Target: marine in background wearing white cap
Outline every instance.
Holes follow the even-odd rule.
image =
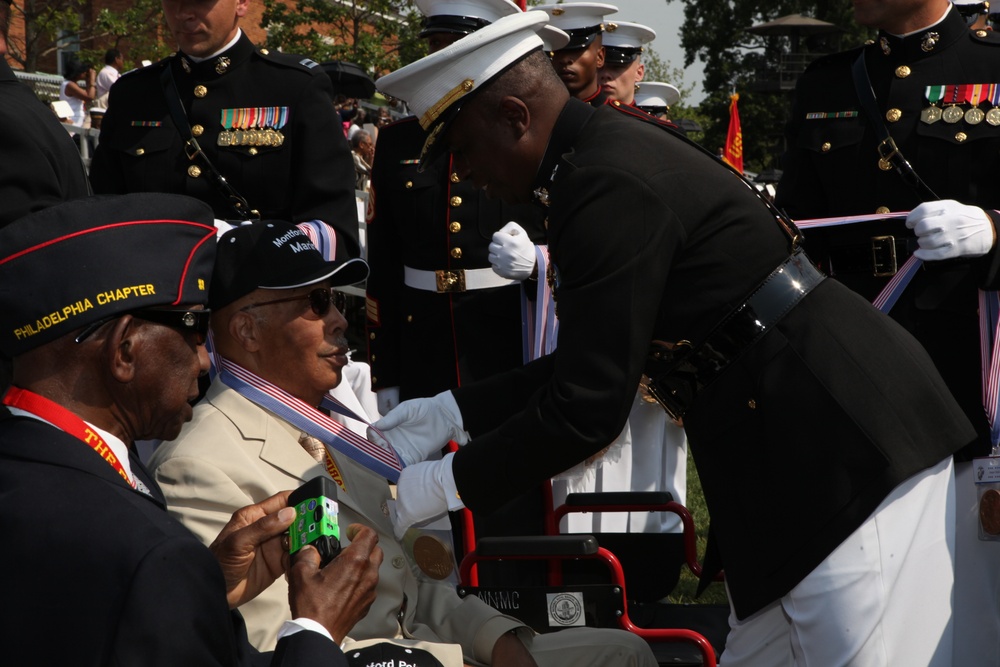
[[[657,33],[649,27],[636,23],[607,21],[602,39],[605,50],[605,61],[598,74],[602,89],[612,100],[624,105],[632,105],[638,84],[643,78],[645,71],[641,56],[647,45],[655,39]]]
[[[680,101],[680,91],[673,85],[662,82],[651,82],[643,81],[637,84],[633,102],[636,107],[662,120],[670,120],[669,115],[670,107]]]
[[[554,68],[566,86],[571,95],[594,106],[604,104],[608,97],[602,88],[597,74],[605,62],[605,51],[602,40],[603,24],[605,16],[618,12],[617,7],[608,4],[587,2],[571,2],[569,3],[540,5],[531,9],[546,12],[549,16],[549,24],[567,33],[570,38],[569,43],[559,49],[551,50],[550,54]]]
[[[456,453],[405,467],[397,485],[397,531],[463,505],[489,512],[529,485],[596,454],[621,432],[643,374],[664,406],[683,419],[712,517],[702,583],[724,568],[733,612],[724,661],[730,667],[793,665],[951,665],[951,548],[955,534],[948,510],[954,501],[952,457],[975,433],[928,355],[913,337],[837,281],[826,278],[799,249],[797,229],[741,179],[700,148],[648,117],[637,118],[626,107],[591,107],[570,97],[548,65],[535,32],[546,17],[529,12],[508,17],[378,81],[382,92],[407,100],[428,131],[429,151],[449,150],[462,176],[501,199],[536,202],[547,211],[549,248],[560,329],[557,349],[520,369],[430,398],[404,402],[377,424],[391,444],[411,453],[432,452],[449,439],[465,444]],[[736,639],[751,655],[729,651]],[[780,507],[781,522],[762,509]]]

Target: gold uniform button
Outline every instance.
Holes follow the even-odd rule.
[[[267,55],[269,54],[269,50],[266,48],[262,48],[261,47],[260,52],[263,55]]]
[[[190,165],[187,170],[188,175],[193,178],[197,178],[202,174],[201,168],[197,165]]]
[[[450,198],[450,203],[451,207],[457,207],[461,205],[462,203],[462,198],[458,196],[454,196]]]
[[[140,156],[144,155],[144,151],[145,152],[143,148],[138,148],[135,150],[135,154],[136,156]]]
[[[408,323],[412,323],[413,321],[413,316],[411,315],[407,315],[406,320]]]
[[[617,100],[614,100],[612,103],[614,106],[619,107],[621,106],[621,102]]]
[[[460,222],[454,221],[449,224],[449,231],[452,233],[457,233],[461,231],[461,226]]]
[[[461,248],[456,247],[451,249],[449,254],[452,258],[456,259],[460,259],[462,256],[462,252]]]
[[[966,141],[968,137],[967,137],[966,133],[962,132],[958,132],[955,136],[956,141],[961,142],[959,143]]]
[[[911,68],[905,65],[903,65],[896,68],[895,73],[896,77],[901,79],[908,77],[911,73]]]
[[[257,148],[253,147],[251,147],[248,152],[251,156],[254,156],[258,154],[258,152]]]
[[[376,355],[372,354],[370,358],[370,359],[373,363],[376,359]]]
[[[194,95],[199,98],[203,98],[207,95],[208,91],[207,87],[203,85],[199,85],[194,88]]]
[[[752,409],[756,409],[757,405],[755,400],[751,398],[748,402],[748,408]]]
[[[986,30],[981,29],[976,31],[976,36],[980,38],[984,38],[987,37],[988,33]]]
[[[197,124],[192,126],[192,134],[196,137],[202,136],[204,132],[203,126]]]
[[[406,181],[404,185],[404,186],[406,189],[410,189],[414,186],[413,185],[412,181]]]
[[[888,214],[890,211],[889,207],[883,206],[879,206],[875,211],[876,214],[885,215],[883,214]]]
[[[897,108],[890,108],[886,113],[886,119],[890,122],[897,122],[902,116],[902,111]]]
[[[373,385],[377,383],[377,378],[376,376],[372,376],[371,380],[372,380]]]
[[[821,152],[828,152],[831,150],[832,146],[830,142],[824,142],[821,146],[820,148]]]
[[[457,172],[452,172],[450,175],[450,180],[452,183],[456,183],[460,182],[460,178]]]
[[[376,338],[376,334],[375,332],[371,332],[369,335],[370,339],[373,340]]]

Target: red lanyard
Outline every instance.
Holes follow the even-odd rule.
[[[137,488],[135,482],[130,479],[121,462],[99,434],[77,416],[58,404],[31,391],[11,386],[2,399],[3,404],[24,410],[38,416],[77,438],[89,446],[120,474],[123,479],[133,488]]]

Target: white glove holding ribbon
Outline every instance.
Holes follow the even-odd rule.
[[[991,250],[995,242],[995,234],[991,218],[979,207],[965,205],[953,200],[940,200],[921,204],[910,212],[906,219],[906,226],[914,231],[917,236],[919,248],[913,254],[923,261],[933,261],[966,257],[970,258],[983,256]]]
[[[464,430],[462,416],[454,397],[449,390],[432,397],[404,401],[381,419],[373,423],[367,432],[369,440],[384,447],[388,445],[395,449],[406,466],[422,461],[445,446],[450,439],[462,446],[470,440],[469,434]],[[385,438],[381,438],[372,428],[382,431]]]
[[[386,415],[399,404],[399,386],[380,389],[376,391],[376,403],[378,411],[380,415]]]
[[[404,468],[397,483],[395,534],[400,540],[409,528],[443,516],[447,511],[460,509],[465,506],[459,498],[452,468],[453,453],[449,453],[439,460],[422,462]]]
[[[522,281],[530,278],[535,270],[535,258],[534,245],[526,232],[518,223],[512,221],[493,234],[488,257],[494,271],[500,276],[518,281]]]

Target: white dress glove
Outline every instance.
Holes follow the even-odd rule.
[[[461,445],[467,444],[471,436],[463,429],[462,415],[451,392],[446,391],[430,398],[414,399],[403,402],[381,419],[373,423],[372,427],[379,429],[385,436],[384,440],[370,427],[367,432],[369,440],[384,447],[388,445],[395,449],[406,466],[422,461],[445,446],[450,439]]]
[[[924,261],[931,261],[967,257],[979,257],[988,253],[994,245],[995,235],[991,219],[981,208],[965,205],[953,200],[940,200],[921,204],[911,211],[906,220],[906,226],[914,231],[917,236],[919,248],[914,252],[915,256]]]
[[[522,281],[530,278],[535,269],[535,258],[534,245],[523,228],[517,223],[512,221],[493,234],[492,241],[489,246],[489,253],[488,258],[494,271],[500,276],[518,281]]]
[[[465,506],[459,498],[452,468],[453,453],[449,453],[439,460],[421,462],[403,469],[397,484],[395,531],[397,539],[401,539],[411,526],[442,517],[447,511],[460,509]]]
[[[380,415],[386,415],[399,404],[399,386],[394,387],[389,387],[377,390],[376,393],[377,408]]]

